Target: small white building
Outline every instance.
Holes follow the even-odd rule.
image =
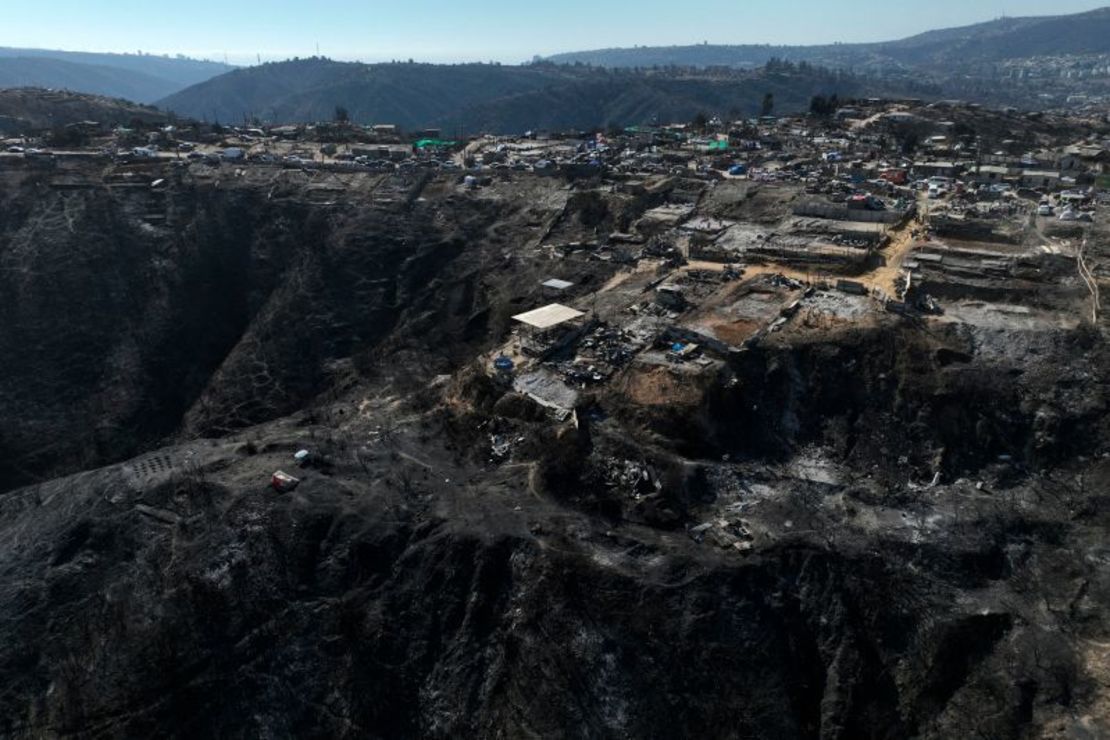
[[[546,331],[584,316],[583,312],[560,304],[554,303],[534,310],[513,316],[513,320],[523,324],[535,330]]]
[[[1060,172],[1043,170],[1023,170],[1020,177],[1020,182],[1023,187],[1042,189],[1050,189],[1058,187],[1061,181],[1061,176]]]
[[[975,180],[980,183],[987,184],[994,184],[1001,183],[1011,174],[1011,170],[1005,166],[997,165],[980,165],[975,172]]]

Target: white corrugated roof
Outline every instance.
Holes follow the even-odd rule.
[[[541,284],[545,287],[557,290],[564,290],[573,286],[575,284],[568,281],[557,279],[550,279]]]
[[[547,329],[585,315],[580,311],[557,303],[552,304],[521,314],[512,317],[514,320],[539,329]]]

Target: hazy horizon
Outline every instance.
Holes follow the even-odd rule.
[[[657,0],[643,0],[634,11],[604,3],[567,0],[557,8],[516,5],[504,0],[465,5],[434,0],[415,10],[393,6],[377,8],[343,8],[339,0],[321,0],[312,8],[282,0],[265,8],[230,6],[204,0],[191,4],[189,11],[155,8],[136,0],[115,1],[110,8],[93,7],[79,0],[45,0],[36,5],[37,13],[6,18],[0,33],[0,47],[185,56],[244,65],[320,54],[337,60],[379,62],[401,59],[438,63],[489,61],[520,63],[539,55],[612,47],[735,44],[801,45],[892,40],[931,30],[983,22],[1003,16],[1054,15],[1081,12],[1105,6],[1105,0],[1060,0],[1046,13],[1044,4],[1030,0],[985,1],[937,0],[928,5],[899,1],[868,8],[865,24],[858,17],[859,4],[836,0],[756,0],[740,10],[724,0],[708,0],[695,9]],[[145,31],[139,36],[129,30],[141,23]]]

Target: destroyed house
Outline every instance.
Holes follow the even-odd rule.
[[[1099,146],[1072,146],[1066,148],[1058,162],[1059,169],[1065,172],[1088,171],[1102,173],[1110,172],[1110,152]]]

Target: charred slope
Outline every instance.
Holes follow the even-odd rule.
[[[123,100],[65,91],[36,88],[20,87],[0,90],[0,133],[12,135],[25,134],[34,134],[50,129],[84,121],[95,121],[103,125],[130,125],[137,120],[145,124],[163,124],[169,119],[165,114],[152,107],[140,105]]]
[[[733,370],[740,382],[711,398],[711,413],[719,425],[717,437],[732,453],[788,456],[801,447],[816,444],[840,451],[853,466],[864,468],[902,458],[908,467],[921,473],[938,471],[949,477],[972,474],[1002,458],[1040,469],[1082,454],[1095,454],[1110,442],[1106,416],[1110,398],[1102,367],[1107,360],[1105,344],[1089,331],[985,330],[958,324],[940,325],[929,331],[891,321],[880,326],[815,333],[808,338],[767,343],[740,357]],[[1076,358],[1064,368],[1054,358]]]
[[[687,403],[647,405],[631,403],[621,393],[605,399],[629,429],[636,430],[643,444],[660,443],[666,448],[691,459],[788,460],[805,448],[817,447],[854,469],[927,480],[939,473],[947,480],[976,474],[1002,460],[1021,468],[1044,470],[1082,455],[1096,455],[1110,446],[1110,386],[1104,368],[1109,360],[1106,345],[1089,326],[1070,331],[991,329],[952,323],[925,328],[890,318],[879,322],[801,332],[785,339],[771,338],[735,355],[717,376],[685,380]]]
[[[1106,343],[1097,331],[1034,321],[907,321],[869,312],[849,322],[803,307],[788,327],[684,385],[674,399],[635,409],[616,384],[584,392],[575,419],[560,421],[474,366],[475,354],[504,338],[510,316],[541,301],[536,285],[553,270],[586,288],[613,275],[600,261],[553,260],[535,245],[555,223],[568,241],[591,233],[576,208],[593,209],[554,179],[510,176],[472,193],[446,180],[310,177],[258,168],[196,172],[152,189],[139,168],[109,174],[114,187],[49,188],[35,171],[4,193],[2,277],[5,459],[33,463],[26,476],[109,463],[168,435],[175,443],[128,460],[0,494],[0,736],[676,737],[688,735],[823,739],[1078,736],[1105,734],[1110,688],[1108,617]],[[304,447],[314,452],[295,492],[277,494],[267,484]],[[490,456],[493,434],[511,441],[508,457]],[[34,456],[46,439],[71,457]]]
[[[543,209],[452,202],[453,186],[432,185],[430,202],[406,206],[403,199],[425,185],[419,177],[364,184],[398,196],[384,206],[367,208],[352,201],[372,196],[356,187],[339,202],[315,203],[298,189],[259,183],[218,189],[209,184],[182,182],[157,191],[142,184],[59,192],[32,178],[12,190],[0,213],[0,351],[6,359],[0,371],[0,486],[6,489],[37,479],[127,458],[174,434],[217,434],[289,413],[324,390],[342,385],[356,366],[363,372],[408,375],[414,383],[458,364],[462,352],[505,326],[515,291],[526,296],[539,281],[484,280],[483,269],[495,276],[513,267],[504,250],[542,223]],[[403,373],[383,348],[412,349]],[[513,230],[517,214],[535,225]]]
[[[428,479],[392,484],[404,461],[364,460],[365,472],[343,463],[327,474],[308,472],[296,494],[278,498],[251,479],[286,454],[233,459],[232,445],[189,449],[195,467],[136,489],[125,467],[109,469],[6,495],[0,502],[0,532],[8,545],[0,555],[4,640],[0,642],[0,732],[8,736],[93,735],[422,737],[495,736],[640,737],[711,736],[793,738],[1020,736],[1027,727],[1089,702],[1090,680],[1074,642],[1058,628],[1092,630],[1108,585],[1093,564],[1069,571],[1067,546],[1085,552],[1098,537],[1082,527],[1034,525],[985,509],[959,530],[913,542],[862,534],[848,523],[824,543],[795,537],[743,560],[630,525],[608,532],[605,523],[523,497],[524,480],[505,477],[503,494],[493,484],[452,486]],[[446,466],[431,445],[403,448]],[[1037,613],[1040,596],[1047,597],[1052,616]]]

